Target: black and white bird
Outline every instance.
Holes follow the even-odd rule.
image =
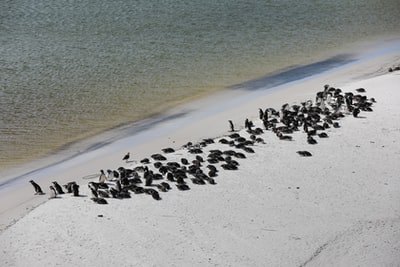
[[[32,184],[35,190],[35,195],[40,194],[40,195],[44,194],[40,186],[32,180],[28,181]]]
[[[52,186],[49,186],[50,190],[50,194],[49,199],[55,198],[57,197],[57,193],[56,189]]]
[[[63,191],[61,186],[55,181],[52,182],[54,187],[52,187],[56,190],[56,194],[64,194],[64,191]]]
[[[74,184],[73,182],[72,187],[73,196],[79,196],[79,185],[75,183]]]
[[[99,178],[99,183],[105,183],[105,182],[107,179],[106,174],[105,176],[104,170],[100,170],[101,174]]]
[[[123,158],[122,160],[126,161],[127,163],[130,157],[130,153],[128,152]]]
[[[234,132],[234,125],[232,120],[229,120],[230,130],[232,132]]]
[[[360,114],[360,109],[356,108],[355,108],[352,113],[353,117],[356,117],[354,118],[358,117],[359,112]]]

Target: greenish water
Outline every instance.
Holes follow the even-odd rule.
[[[400,4],[399,0],[377,1],[296,1],[292,0],[274,1],[205,0],[201,1],[166,0],[106,1],[84,0],[77,1],[43,0],[32,1],[22,0],[0,2],[0,171],[51,152],[70,142],[96,134],[121,124],[136,121],[192,98],[264,75],[289,66],[316,61],[339,52],[344,47],[363,41],[371,41],[390,36],[400,36]]]

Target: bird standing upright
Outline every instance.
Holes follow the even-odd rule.
[[[230,131],[233,132],[234,132],[234,125],[232,120],[229,120],[230,127]]]
[[[50,194],[49,199],[55,198],[57,197],[57,193],[56,189],[52,186],[49,186],[50,190]]]
[[[72,185],[72,188],[73,196],[79,196],[79,185],[75,183]]]
[[[99,178],[99,183],[106,183],[104,182],[108,179],[107,178],[103,170],[100,170],[101,174]]]
[[[56,194],[64,194],[64,191],[63,191],[61,186],[55,181],[52,182],[54,186],[53,188],[56,190]],[[51,187],[50,189],[52,190]]]
[[[40,186],[32,180],[28,181],[32,184],[35,190],[35,195],[37,194],[41,194],[40,195],[44,194]]]
[[[130,153],[128,152],[123,158],[122,160],[126,161],[127,163],[130,157]]]

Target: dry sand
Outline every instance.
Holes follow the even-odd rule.
[[[400,72],[386,73],[389,67],[400,62],[400,50],[375,55],[333,71],[284,85],[274,89],[247,92],[240,90],[222,92],[210,98],[190,103],[168,112],[169,119],[164,119],[148,128],[142,123],[131,136],[111,141],[107,135],[100,136],[98,140],[109,144],[30,174],[14,181],[2,189],[0,197],[1,207],[0,259],[3,266],[104,266],[108,265],[141,266],[400,266],[400,144]],[[278,140],[270,130],[261,135],[266,144],[255,144],[255,154],[247,153],[247,159],[239,160],[239,171],[220,170],[215,185],[190,185],[190,191],[179,191],[174,187],[169,193],[160,193],[162,200],[157,202],[147,195],[133,195],[131,199],[109,199],[109,205],[97,205],[90,200],[90,192],[86,185],[92,175],[98,175],[100,169],[137,166],[135,162],[124,163],[121,158],[129,150],[137,161],[170,146],[177,152],[167,155],[168,160],[179,160],[182,156],[193,160],[195,156],[180,147],[189,141],[197,142],[205,138],[219,138],[228,134],[228,120],[232,119],[240,130],[240,135],[249,136],[243,129],[245,118],[257,121],[259,107],[279,108],[283,103],[296,104],[312,98],[327,83],[344,91],[353,91],[361,86],[367,90],[366,95],[377,100],[372,112],[361,112],[359,119],[348,116],[340,120],[341,128],[331,128],[326,131],[330,137],[313,146],[307,144],[304,133],[296,131],[291,142]],[[67,195],[47,201],[50,182],[55,180],[63,183],[74,180],[80,184],[82,197]],[[42,196],[34,196],[28,179],[35,179],[47,193]],[[308,150],[314,155],[306,159],[295,153],[299,150]],[[216,143],[205,148],[227,150],[225,145]]]

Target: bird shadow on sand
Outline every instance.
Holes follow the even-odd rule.
[[[84,195],[72,196],[72,195],[69,197],[73,198],[88,197],[88,195]],[[58,195],[55,197],[49,199],[65,199],[65,197],[63,196]],[[68,196],[67,194],[66,196]]]
[[[75,197],[88,197],[88,195],[79,195],[77,196],[72,196]]]
[[[49,197],[50,200],[57,199],[63,199],[63,197],[55,196],[57,197]]]

